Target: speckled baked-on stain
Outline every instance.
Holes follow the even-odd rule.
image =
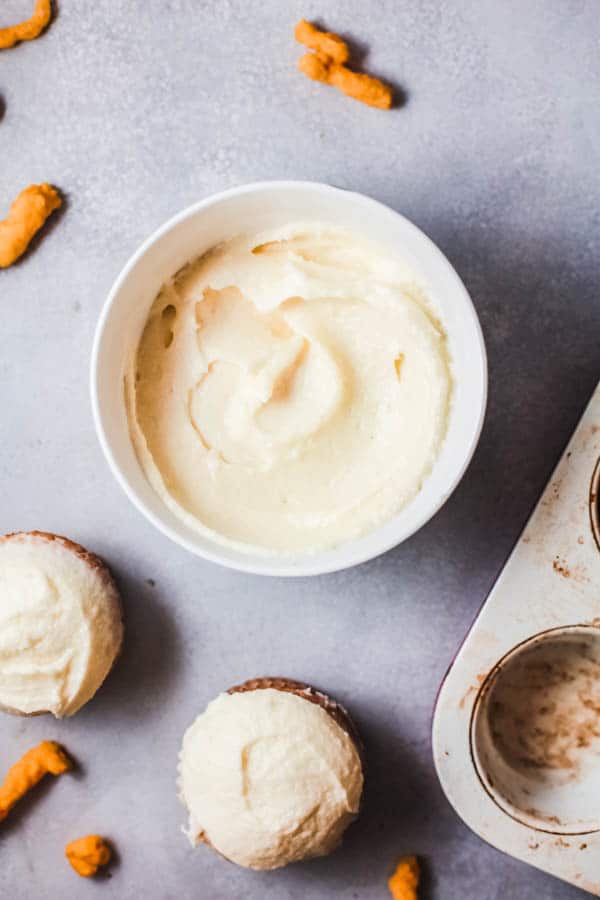
[[[565,578],[571,578],[571,572],[566,562],[559,557],[555,557],[552,563],[553,568],[555,572]]]
[[[557,555],[552,562],[552,567],[556,573],[566,579],[570,579],[574,582],[581,584],[589,583],[590,579],[587,569],[583,564],[579,563],[574,566],[569,565],[565,559]]]
[[[469,686],[469,687],[461,699],[459,703],[459,708],[462,709],[464,708],[468,700],[474,693],[478,693],[481,686],[485,680],[488,674],[482,673],[478,673],[476,677],[477,684],[473,684]]]

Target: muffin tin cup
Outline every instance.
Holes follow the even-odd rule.
[[[600,482],[600,389],[599,385],[528,523],[450,669],[440,690],[433,723],[433,745],[436,766],[445,794],[467,825],[494,846],[600,897],[600,535],[598,497]]]
[[[480,780],[491,798],[515,820],[536,829],[558,834],[583,834],[600,829],[600,629],[592,626],[573,626],[551,630],[535,636],[512,650],[491,672],[477,697],[470,728],[471,754]]]

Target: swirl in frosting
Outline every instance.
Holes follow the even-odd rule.
[[[131,432],[139,460],[153,487],[173,512],[193,527],[229,544],[282,553],[324,550],[372,530],[392,517],[415,496],[436,459],[445,435],[451,386],[445,335],[413,273],[385,248],[366,242],[343,230],[313,225],[293,226],[275,234],[237,237],[215,248],[182,270],[157,296],[128,370],[126,389]]]

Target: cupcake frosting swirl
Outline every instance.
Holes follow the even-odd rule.
[[[24,533],[0,539],[0,705],[11,711],[26,714],[49,711],[57,717],[70,716],[92,697],[110,670],[122,640],[120,605],[115,587],[97,559],[71,543],[55,537]]]
[[[363,534],[384,523],[414,498],[437,458],[446,432],[451,382],[445,335],[415,274],[391,252],[337,228],[296,225],[274,233],[238,237],[219,246],[185,268],[161,292],[153,304],[140,341],[131,356],[126,382],[127,409],[133,442],[145,474],[166,505],[192,528],[227,544],[283,554],[326,549]]]
[[[292,693],[268,688],[241,693],[223,694],[210,703],[185,734],[180,757],[180,792],[189,813],[189,835],[192,841],[205,840],[224,856],[240,865],[257,869],[273,869],[304,858],[327,854],[340,842],[343,832],[358,812],[363,783],[362,765],[357,748],[352,739],[323,707]]]

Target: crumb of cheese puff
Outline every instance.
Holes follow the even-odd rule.
[[[89,835],[70,842],[65,849],[65,855],[73,868],[81,877],[93,877],[97,872],[99,867],[108,864],[111,858],[111,849],[104,839],[97,835]]]
[[[388,884],[393,900],[418,900],[417,891],[420,878],[420,870],[418,861],[415,856],[407,856],[400,859],[394,873],[389,879]]]

